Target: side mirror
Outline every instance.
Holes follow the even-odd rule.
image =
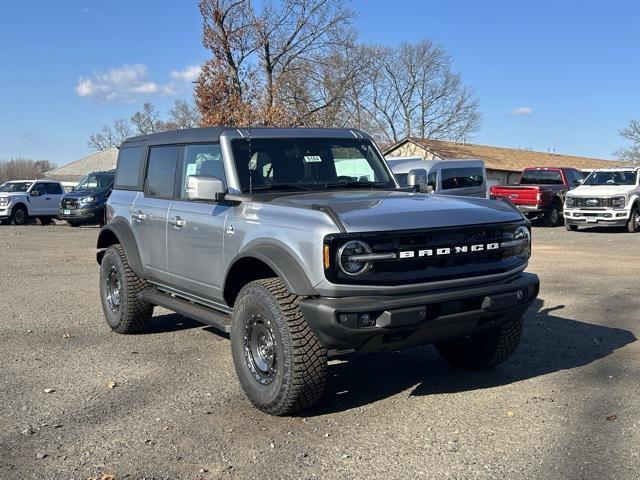
[[[425,169],[413,169],[408,172],[407,179],[407,184],[409,187],[413,187],[415,191],[421,191],[419,192],[427,191],[427,173]]]
[[[189,200],[199,200],[218,201],[222,200],[226,191],[226,187],[224,181],[214,176],[197,176],[193,175],[187,177],[187,185],[186,192]]]
[[[30,196],[40,196],[40,191],[36,189],[37,190],[33,190],[30,192]]]

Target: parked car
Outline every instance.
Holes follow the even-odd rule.
[[[61,182],[49,180],[17,180],[4,183],[0,187],[0,220],[4,223],[9,222],[14,225],[23,225],[31,218],[38,218],[43,225],[49,224],[56,215],[59,202],[63,194]]]
[[[88,175],[74,187],[72,191],[64,195],[60,203],[58,214],[58,218],[62,220],[66,220],[70,226],[76,227],[82,224],[90,223],[104,225],[105,221],[105,208],[106,202],[112,190],[115,176],[115,170],[109,171],[94,172]]]
[[[102,308],[108,325],[118,333],[142,332],[158,305],[230,333],[231,354],[240,383],[251,402],[266,413],[281,415],[308,407],[320,397],[325,383],[328,357],[356,352],[375,352],[433,343],[440,354],[453,365],[475,369],[492,367],[508,359],[516,349],[521,334],[523,314],[538,294],[538,276],[524,272],[531,252],[529,222],[511,205],[486,199],[427,195],[400,189],[377,147],[366,133],[344,129],[243,129],[205,128],[162,133],[127,139],[119,150],[115,187],[107,203],[109,221],[101,230],[97,243]]]
[[[593,171],[585,180],[582,185],[568,193],[565,198],[564,217],[567,230],[577,230],[579,226],[625,226],[629,232],[640,232],[640,167],[623,167],[621,168],[601,169]]]
[[[571,189],[578,187],[584,178],[580,171],[572,168],[531,167],[524,170],[518,184],[505,186],[494,185],[490,189],[491,198],[501,199],[506,197],[528,218],[532,219],[541,218],[546,226],[553,227],[562,224],[562,213],[565,194]]]
[[[400,157],[391,157],[386,159],[396,179],[401,186],[407,186],[410,173],[426,178],[425,184],[432,191],[439,194],[479,197],[486,198],[487,192],[486,172],[483,160],[441,160],[427,161],[419,159],[404,159]]]

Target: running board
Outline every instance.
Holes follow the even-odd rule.
[[[163,292],[154,289],[145,291],[138,294],[139,298],[152,304],[166,308],[186,317],[211,326],[225,333],[229,333],[231,329],[231,320],[229,315],[215,310]]]

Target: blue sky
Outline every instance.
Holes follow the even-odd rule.
[[[607,158],[625,144],[617,132],[632,118],[640,118],[640,1],[596,1],[398,0],[354,0],[352,5],[359,13],[356,23],[362,41],[389,45],[429,37],[445,47],[454,60],[454,68],[479,95],[484,122],[473,142],[523,148]],[[164,1],[138,0],[83,1],[67,0],[63,2],[6,0],[0,16],[0,158],[23,157],[47,158],[61,165],[89,153],[85,143],[89,135],[116,118],[128,116],[147,99],[166,111],[176,98],[189,98],[193,68],[208,57],[201,43],[201,22],[196,0]]]

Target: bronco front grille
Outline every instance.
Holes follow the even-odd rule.
[[[426,282],[493,274],[508,271],[527,261],[515,256],[513,248],[498,248],[471,252],[440,256],[436,255],[410,258],[397,258],[375,261],[370,271],[356,277],[344,275],[339,268],[332,268],[325,271],[328,280],[334,283],[351,283],[389,285],[397,285]],[[332,258],[336,259],[338,249],[349,240],[356,239],[363,240],[370,246],[373,253],[379,254],[404,251],[418,252],[422,249],[431,249],[435,251],[440,247],[483,245],[506,242],[512,239],[514,230],[523,223],[440,228],[436,229],[356,234],[330,235],[325,240],[330,246]]]

